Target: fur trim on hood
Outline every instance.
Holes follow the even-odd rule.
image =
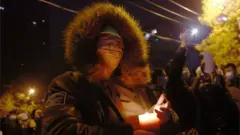
[[[81,71],[87,68],[94,67],[97,59],[96,53],[97,47],[97,39],[102,28],[106,25],[110,25],[116,28],[123,40],[124,44],[124,54],[121,63],[132,66],[145,65],[148,60],[148,45],[146,39],[145,39],[138,23],[134,18],[127,13],[123,7],[117,6],[107,3],[97,3],[85,8],[77,14],[77,15],[69,25],[65,33],[65,57],[68,63],[75,67],[76,69]]]

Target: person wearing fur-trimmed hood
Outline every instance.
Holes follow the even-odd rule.
[[[130,123],[126,122],[124,118],[113,101],[104,91],[104,83],[116,75],[119,71],[123,74],[134,71],[139,68],[143,68],[148,67],[148,47],[147,42],[144,38],[143,33],[140,29],[138,23],[121,7],[106,3],[97,3],[85,8],[75,17],[66,30],[65,41],[65,56],[68,63],[74,67],[75,71],[69,71],[55,78],[51,83],[48,90],[44,113],[42,120],[42,134],[46,134],[57,135],[61,134],[92,135],[130,135],[134,134],[134,127]],[[148,76],[151,70],[146,70]],[[150,78],[145,75],[146,81]]]

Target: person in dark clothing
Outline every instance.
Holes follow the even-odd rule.
[[[3,118],[2,123],[2,129],[3,135],[19,135],[23,134],[21,132],[21,125],[18,123],[17,118],[15,111],[11,111],[13,112],[9,112],[9,114],[5,117]]]
[[[236,65],[232,63],[227,64],[224,68],[224,71],[225,79],[227,86],[232,87],[239,88],[240,90],[240,76],[238,74]]]
[[[232,97],[236,104],[238,108],[238,110],[240,115],[240,77],[237,71],[237,68],[235,64],[231,63],[230,63],[226,65],[223,70],[224,71],[224,75],[226,83],[226,87],[228,90],[228,91]],[[239,120],[240,122],[240,119]]]
[[[139,25],[137,23],[123,8],[106,3],[98,3],[82,10],[75,18],[66,31],[65,56],[70,64],[73,65],[76,71],[70,71],[56,77],[49,86],[42,124],[42,134],[61,135],[69,134],[74,135],[128,135],[137,134],[153,135],[154,133],[143,128],[139,119],[133,119],[124,116],[117,104],[123,102],[113,102],[117,99],[111,97],[105,92],[106,88],[106,83],[110,78],[116,76],[115,70],[119,69],[122,74],[143,66],[147,64],[148,57],[147,42],[143,36],[143,32],[139,29]],[[167,114],[170,107],[162,107],[165,111],[157,112],[153,115],[155,119],[159,120],[159,117],[166,116],[167,117],[166,121],[162,119],[162,123],[166,122],[168,118]],[[167,105],[162,101],[155,107],[161,107],[161,105]],[[157,129],[161,124],[158,121],[154,123]],[[130,68],[123,68],[123,65],[134,65]],[[110,93],[113,91],[110,88]]]
[[[36,124],[35,131],[34,130],[34,135],[41,135],[41,125],[42,127],[41,123],[41,119],[43,115],[42,108],[38,108],[34,110],[33,110],[32,114],[32,118],[33,118]]]
[[[226,87],[224,78],[222,75],[221,71],[215,65],[215,67],[211,73],[205,73],[204,70],[205,66],[203,62],[200,69],[198,69],[197,74],[198,83],[199,83],[195,92],[200,107],[199,116],[199,122],[198,126],[199,132],[200,134],[209,135],[213,134],[230,135],[238,135],[239,133],[239,119],[237,106],[231,96]]]
[[[238,135],[239,133],[239,116],[237,107],[230,95],[225,87],[221,87],[221,85],[212,83],[208,83],[199,88],[196,92],[196,95],[198,99],[200,107],[200,112],[199,129],[199,133],[205,135],[211,135],[215,134],[226,135]]]
[[[164,93],[166,88],[166,83],[167,85],[168,78],[164,70],[162,69],[155,69],[157,70],[153,70],[152,77],[151,76],[152,80],[150,85],[149,83],[149,88],[153,90],[155,96],[158,98],[160,97],[161,93]]]
[[[195,96],[191,88],[186,82],[189,78],[190,76],[188,71],[188,74],[182,74],[186,72],[183,72],[184,64],[186,60],[186,53],[187,51],[186,44],[190,41],[186,39],[188,35],[185,33],[181,35],[180,39],[181,38],[182,42],[175,56],[168,65],[166,69],[166,70],[168,77],[168,82],[166,88],[166,92],[168,100],[170,101],[173,109],[178,115],[181,129],[182,132],[187,131],[193,128],[197,128],[196,124],[197,122],[197,116],[198,104]]]

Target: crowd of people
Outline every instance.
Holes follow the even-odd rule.
[[[42,116],[42,110],[40,109],[34,109],[31,114],[28,112],[27,111],[13,110],[9,112],[4,116],[1,116],[0,127],[1,135],[35,135],[38,131],[41,124],[39,123],[41,122],[40,120]]]
[[[43,114],[43,106],[42,102],[35,101],[33,97],[30,98],[30,97],[23,93],[17,92],[6,92],[1,96],[0,105],[0,135],[32,135],[40,131],[38,131],[41,124],[41,120],[40,120]]]
[[[211,71],[207,70],[208,60],[203,61],[195,73],[191,73],[185,64],[186,62],[186,54],[190,41],[186,32],[180,35],[181,44],[174,57],[167,65],[165,69],[151,70],[148,59],[148,44],[138,24],[123,8],[107,3],[98,3],[83,9],[73,20],[69,25],[66,31],[65,42],[65,55],[67,62],[73,66],[74,71],[69,71],[56,77],[49,86],[47,94],[45,106],[38,134],[46,135],[153,135],[183,135],[187,134],[196,135],[239,135],[240,97],[240,78],[235,65],[230,63],[225,66],[220,68],[215,65]]]

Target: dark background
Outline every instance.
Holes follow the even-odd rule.
[[[69,22],[75,15],[74,13],[68,12],[35,0],[1,0],[1,6],[5,8],[1,12],[1,92],[7,89],[25,89],[29,86],[36,86],[39,90],[44,91],[47,89],[47,84],[57,75],[71,68],[64,63],[63,52],[63,32]],[[197,22],[197,16],[186,11],[169,2],[168,0],[150,0],[196,21],[190,22],[153,6],[147,3],[143,0],[132,0],[132,2],[182,22],[184,24],[177,24],[147,12],[128,3],[128,0],[108,0],[113,3],[123,5],[140,23],[143,30],[149,32],[153,29],[157,29],[157,35],[178,39],[179,33],[196,25],[200,25]],[[164,67],[168,61],[172,58],[179,45],[178,43],[171,41],[165,41],[155,38],[150,38],[150,59],[152,67],[157,68]],[[97,1],[104,1],[102,0],[50,0],[50,1],[70,9],[76,10],[80,10],[85,6]],[[175,1],[201,14],[201,0],[177,0]],[[198,66],[199,62],[199,54],[194,49],[190,49],[187,63],[192,70]]]

